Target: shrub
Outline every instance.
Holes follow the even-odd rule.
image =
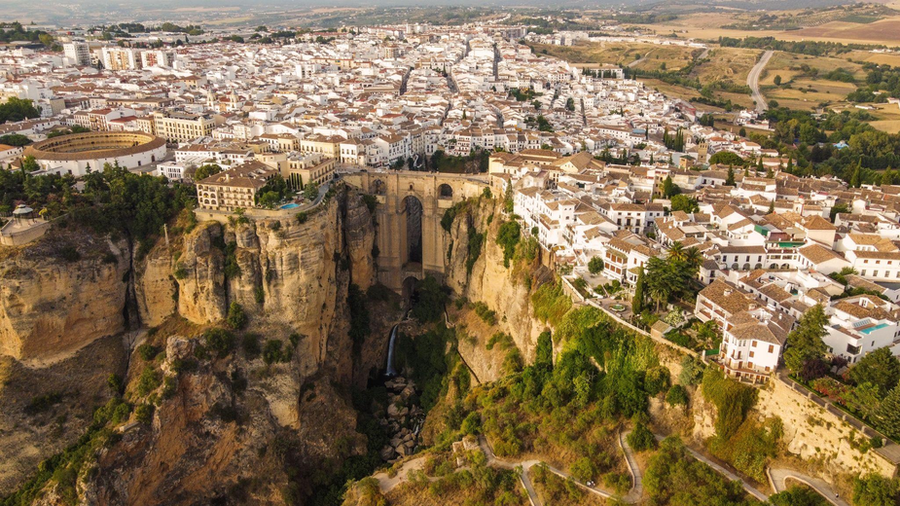
[[[149,404],[139,404],[135,409],[135,417],[138,422],[145,424],[149,424],[152,420],[154,409],[153,405]]]
[[[115,394],[119,394],[122,392],[123,384],[122,378],[116,374],[112,373],[107,377],[107,385],[111,391]]]
[[[588,264],[588,269],[591,274],[598,274],[604,270],[604,262],[602,258],[596,256],[591,258]]]
[[[137,349],[138,354],[143,361],[151,361],[155,358],[159,351],[159,349],[152,345],[146,343],[141,345]]]
[[[236,302],[232,302],[230,305],[226,320],[229,326],[233,329],[238,330],[242,329],[247,325],[248,319],[241,305]]]
[[[268,365],[282,361],[282,354],[283,342],[276,340],[267,340],[263,348],[263,360]]]
[[[491,326],[495,325],[497,321],[496,316],[496,312],[490,309],[484,302],[478,301],[473,304],[474,309],[479,318],[486,323]]]
[[[32,398],[24,410],[27,415],[34,415],[48,410],[53,406],[60,403],[64,396],[58,392],[52,392],[50,393]]]
[[[570,468],[570,473],[577,481],[584,482],[592,481],[597,473],[597,470],[590,458],[586,457],[581,457],[572,464]]]
[[[662,366],[658,366],[647,371],[645,379],[645,389],[650,396],[654,396],[667,390],[670,385],[670,374],[668,369]]]
[[[460,428],[463,433],[467,435],[473,435],[477,434],[481,432],[481,418],[478,413],[473,411],[474,412],[469,413],[463,421]]]
[[[670,388],[666,396],[666,402],[671,406],[687,406],[688,402],[688,396],[687,391],[681,384],[676,384]]]
[[[137,394],[142,397],[157,389],[160,385],[162,380],[160,372],[148,365],[143,370],[139,377],[136,389]]]
[[[235,343],[235,339],[233,334],[221,328],[214,328],[206,331],[203,336],[204,340],[205,349],[215,353],[218,358],[224,358],[234,349]]]
[[[569,310],[572,306],[572,301],[563,291],[561,281],[554,283],[546,283],[537,288],[531,297],[533,306],[534,315],[543,322],[556,326],[560,323],[563,317]]]
[[[641,452],[653,449],[656,447],[656,441],[654,436],[643,421],[637,421],[633,429],[626,438],[629,446],[635,451]]]
[[[697,385],[703,377],[705,366],[701,361],[691,356],[685,356],[681,363],[682,371],[679,375],[679,381],[681,384],[686,386]]]
[[[249,333],[242,337],[242,348],[245,355],[248,360],[253,360],[259,357],[261,351],[260,344],[260,338],[259,334]]]
[[[515,248],[519,241],[521,234],[521,227],[517,221],[507,221],[502,224],[498,231],[496,242],[500,245],[504,252],[504,266],[509,268],[509,262],[515,252]]]

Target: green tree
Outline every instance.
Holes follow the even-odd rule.
[[[726,178],[725,185],[730,186],[735,186],[735,175],[733,166],[729,165]]]
[[[740,156],[732,152],[728,151],[720,151],[710,156],[709,163],[712,164],[735,165],[740,166],[744,164],[745,162]]]
[[[539,335],[536,347],[536,352],[534,366],[545,368],[550,371],[553,366],[553,347],[551,335],[550,331],[544,331]]]
[[[900,361],[893,354],[888,347],[882,347],[866,355],[855,365],[850,370],[850,378],[857,384],[869,383],[876,387],[880,396],[884,397],[900,383]]]
[[[876,414],[877,423],[878,428],[888,436],[894,439],[900,438],[900,387],[895,387],[882,402]]]
[[[40,166],[33,155],[28,155],[23,158],[21,163],[21,167],[23,171],[28,172],[33,172],[39,170]]]
[[[900,503],[900,481],[896,478],[890,479],[874,473],[861,477],[854,478],[853,493],[852,499],[854,506],[895,506]]]
[[[773,495],[769,497],[769,503],[772,506],[828,506],[831,504],[823,497],[813,490],[807,487],[795,486],[790,486],[787,490]]]
[[[860,159],[857,164],[852,174],[848,185],[852,188],[859,188],[862,183],[862,160]]]
[[[577,480],[583,483],[590,481],[593,481],[597,473],[596,467],[589,457],[582,457],[574,462],[570,467],[570,474]]]
[[[230,304],[226,320],[230,327],[237,330],[242,329],[246,326],[248,319],[241,305],[235,301]]]
[[[504,266],[508,268],[510,259],[512,259],[515,252],[515,248],[518,243],[521,236],[521,225],[516,221],[513,220],[502,223],[498,231],[496,241],[498,245],[500,245],[504,252]]]
[[[35,106],[32,100],[11,97],[5,102],[0,105],[0,124],[8,122],[16,122],[31,118],[36,118],[40,116],[40,108]]]
[[[603,271],[604,267],[604,263],[602,257],[593,256],[588,263],[588,269],[590,273],[595,275]]]
[[[681,384],[676,384],[671,387],[667,393],[666,398],[666,402],[671,406],[687,406],[688,402],[688,397],[687,390]]]
[[[31,139],[25,135],[19,134],[9,134],[0,136],[0,144],[4,144],[10,146],[19,147],[23,147],[28,145],[32,143]]]
[[[204,164],[197,168],[195,172],[193,177],[194,181],[201,181],[213,175],[220,173],[223,169],[217,164]]]
[[[638,274],[632,299],[632,310],[633,314],[638,315],[643,311],[644,294],[645,284],[645,276],[643,267],[641,267]]]
[[[683,211],[687,213],[694,213],[699,211],[699,207],[697,201],[693,198],[686,195],[677,194],[671,197],[671,205],[670,209],[672,212],[679,211]]]
[[[635,422],[634,427],[625,439],[634,451],[642,452],[656,448],[656,439],[643,420],[636,419]]]
[[[826,327],[828,319],[821,304],[817,304],[803,315],[798,323],[798,327],[788,335],[788,346],[784,353],[785,366],[794,374],[799,373],[805,363],[814,359],[823,359],[827,348],[822,339],[827,333]]]
[[[305,198],[311,201],[317,198],[319,191],[318,186],[314,183],[308,183],[304,188],[304,194]]]
[[[681,188],[674,184],[671,176],[667,176],[663,183],[662,189],[662,193],[665,198],[670,198],[680,193],[681,193]]]

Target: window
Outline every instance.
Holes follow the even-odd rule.
[[[769,353],[773,353],[774,351],[774,345],[769,344],[768,351]]]
[[[755,354],[754,351],[750,351],[749,353],[749,357],[752,358],[756,355]]]
[[[753,340],[751,346],[755,348],[757,345],[757,341],[755,340]]]

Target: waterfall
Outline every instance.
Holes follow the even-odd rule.
[[[386,376],[392,377],[397,375],[397,371],[393,367],[395,343],[399,324],[395,324],[392,329],[390,336],[388,353],[386,367]]]

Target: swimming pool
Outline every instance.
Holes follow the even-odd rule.
[[[299,207],[299,204],[294,203],[290,203],[282,206],[279,208],[284,210],[293,209]]]

